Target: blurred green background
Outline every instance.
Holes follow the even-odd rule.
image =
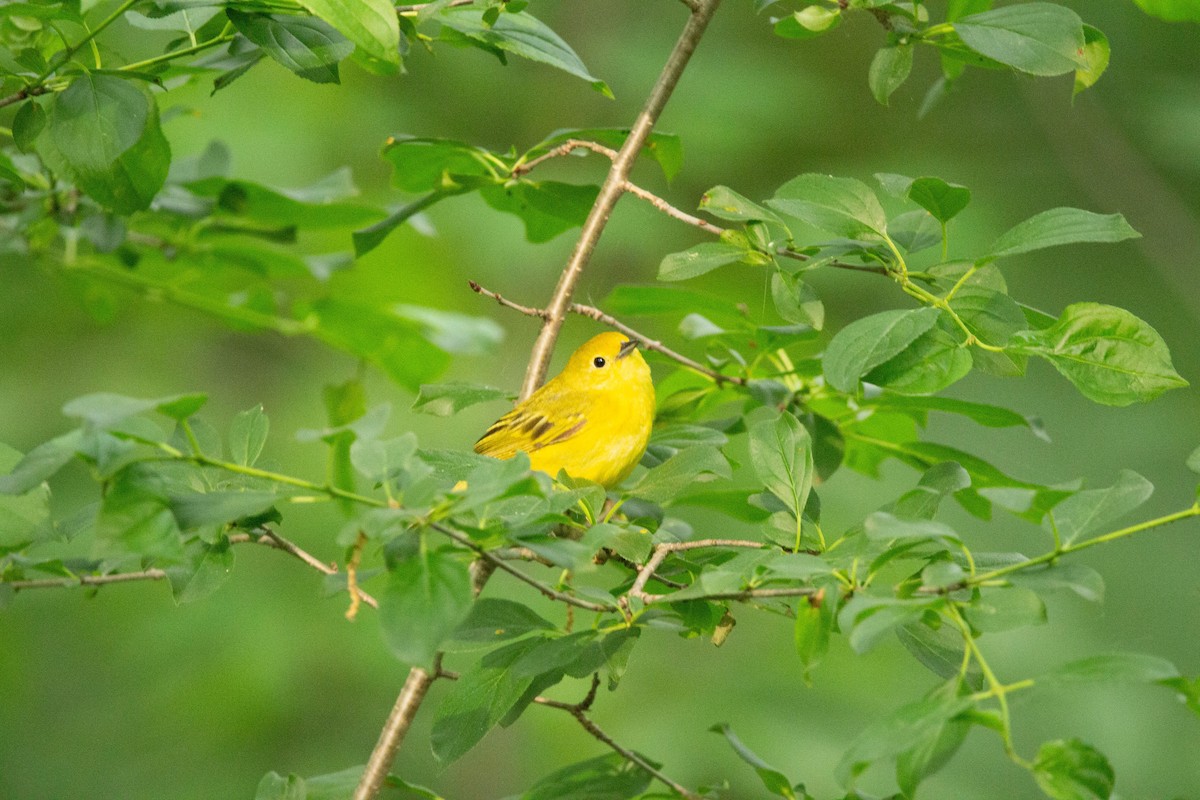
[[[975,200],[952,228],[966,253],[1035,212],[1062,204],[1125,215],[1144,238],[1116,245],[1056,249],[1010,259],[1002,265],[1015,297],[1054,313],[1078,299],[1123,305],[1160,330],[1183,377],[1200,381],[1195,333],[1200,314],[1200,27],[1157,22],[1124,0],[1067,3],[1111,38],[1113,63],[1099,85],[1070,101],[1070,81],[976,71],[924,120],[915,113],[938,68],[931,53],[919,53],[915,74],[884,109],[869,96],[865,71],[884,34],[866,14],[810,43],[778,40],[746,1],[729,1],[719,12],[659,126],[684,137],[685,169],[670,187],[652,165],[640,165],[635,179],[685,209],[718,182],[758,199],[798,172],[817,171],[869,180],[875,171],[937,176],[970,186]],[[84,591],[24,591],[0,615],[0,798],[249,798],[266,770],[316,775],[364,762],[407,671],[386,652],[369,609],[353,625],[342,618],[345,600],[321,598],[317,576],[277,552],[241,547],[233,577],[214,597],[176,608],[165,584],[134,584]],[[233,152],[235,176],[279,186],[302,186],[347,163],[367,198],[395,203],[379,148],[392,134],[453,137],[495,149],[526,148],[557,128],[629,125],[684,22],[678,2],[607,2],[535,2],[530,9],[560,33],[617,95],[608,101],[576,79],[516,58],[505,68],[483,53],[445,47],[412,53],[402,79],[376,78],[347,65],[341,87],[316,86],[268,63],[210,99],[204,85],[159,97],[163,108],[180,107],[165,127],[177,158],[220,138]],[[151,396],[197,390],[211,394],[208,419],[222,430],[236,411],[262,402],[272,421],[268,463],[296,474],[320,477],[325,453],[291,434],[323,423],[322,386],[354,375],[357,364],[312,342],[231,331],[191,311],[129,297],[110,324],[93,321],[61,278],[11,260],[0,264],[0,440],[24,450],[68,427],[58,410],[70,398],[96,390]],[[729,798],[761,797],[756,778],[707,727],[725,721],[765,758],[821,798],[835,796],[832,767],[858,731],[876,717],[921,694],[936,681],[895,642],[856,658],[840,640],[806,687],[785,620],[744,611],[724,648],[654,632],[638,645],[621,689],[598,700],[595,719],[619,741],[665,763],[667,774],[691,786],[733,781]],[[1127,466],[1158,486],[1145,516],[1186,506],[1196,483],[1182,462],[1200,441],[1200,392],[1174,391],[1148,406],[1117,410],[1091,405],[1046,366],[1034,363],[1025,381],[973,374],[951,392],[1041,416],[1054,441],[936,421],[929,437],[985,455],[1012,474],[1050,482],[1082,477],[1104,486]],[[429,213],[436,237],[404,228],[339,279],[367,294],[493,317],[508,331],[496,356],[457,360],[448,376],[516,389],[536,327],[468,291],[467,278],[532,305],[548,297],[574,236],[535,247],[524,241],[519,222],[469,197],[444,202]],[[1106,651],[1144,651],[1172,659],[1186,675],[1200,673],[1200,578],[1196,577],[1198,526],[1192,521],[1080,555],[1105,575],[1109,591],[1102,606],[1058,596],[1046,627],[985,638],[984,648],[1006,681],[1072,658]],[[1018,747],[1029,757],[1042,740],[1080,736],[1110,756],[1123,798],[1200,798],[1200,722],[1163,690],[1121,687],[1029,694],[1013,699]],[[397,772],[453,798],[503,798],[571,760],[604,752],[566,714],[536,707],[450,768],[438,768],[425,743],[436,686],[398,760]],[[695,232],[626,197],[616,212],[576,299],[600,302],[615,284],[652,281],[661,256],[702,240]],[[975,729],[957,758],[922,788],[921,797],[965,799],[1040,797],[1026,774],[1008,763],[995,736]],[[425,446],[467,448],[503,404],[472,408],[451,423],[407,412],[412,396],[371,374],[369,400],[396,406],[395,428],[416,430]],[[843,472],[821,490],[828,529],[850,524],[917,477],[893,462],[880,483]],[[817,274],[833,329],[867,312],[904,303],[892,285],[871,276]],[[282,531],[325,559],[339,559],[335,508],[287,510]],[[1040,552],[1042,532],[1005,516],[986,526],[958,515],[973,547]],[[729,268],[694,282],[698,288],[731,294],[758,312],[770,301],[764,276]],[[599,181],[606,165],[593,158],[553,166],[558,176]],[[698,531],[736,534],[736,523],[689,513]],[[573,318],[556,362],[595,326]],[[87,481],[69,471],[57,488],[67,506]],[[891,775],[872,771],[863,788],[890,791]],[[679,342],[671,328],[633,319],[648,332]],[[514,588],[499,578],[487,590],[501,596]],[[555,691],[570,699],[586,687],[568,684]]]

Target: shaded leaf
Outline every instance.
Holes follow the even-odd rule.
[[[720,724],[709,728],[711,732],[722,734],[726,739],[739,757],[754,769],[767,791],[774,795],[794,800],[796,796],[791,786],[791,781],[782,773],[765,762],[736,736],[728,724]]]
[[[955,31],[969,48],[989,58],[1028,73],[1039,75],[1055,75],[1074,71],[1081,63],[1079,52],[1085,45],[1081,19],[1067,7],[1045,2],[1032,2],[1013,6],[1008,6],[964,17],[952,23]]]
[[[389,0],[300,0],[301,4],[319,19],[323,20],[339,32],[355,46],[357,56],[363,65],[371,71],[380,74],[394,74],[400,69],[400,35],[397,14]]]
[[[1077,739],[1049,741],[1042,745],[1032,766],[1033,775],[1039,786],[1047,795],[1055,800],[1108,800],[1112,795],[1115,779],[1113,770],[1107,759],[1095,749]]]
[[[395,656],[406,664],[425,667],[430,665],[443,640],[447,639],[467,617],[472,605],[471,581],[466,567],[456,558],[445,553],[423,549],[417,554],[398,563],[392,571],[388,586],[380,596],[379,616],[385,639]]]

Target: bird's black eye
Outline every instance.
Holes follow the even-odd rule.
[[[606,361],[602,356],[598,356],[594,358],[593,363],[596,368],[601,368],[606,365]]]

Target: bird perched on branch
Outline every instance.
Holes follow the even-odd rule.
[[[649,367],[637,349],[637,341],[614,331],[595,336],[573,353],[563,371],[491,425],[474,446],[477,453],[506,460],[521,451],[529,455],[532,469],[556,476],[561,469],[574,478],[587,479],[610,488],[629,474],[641,458],[649,439],[655,410],[655,395]]]

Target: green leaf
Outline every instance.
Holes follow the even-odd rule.
[[[1102,576],[1094,569],[1076,562],[1061,562],[1041,568],[1025,569],[1008,576],[1010,582],[1039,591],[1055,589],[1069,589],[1085,600],[1100,602],[1103,598],[1105,587]]]
[[[797,606],[793,634],[794,645],[803,668],[806,681],[810,679],[811,670],[817,666],[827,653],[834,616],[834,607],[837,601],[827,600],[814,602],[815,598],[802,596]]]
[[[957,678],[963,662],[964,644],[962,634],[955,628],[947,624],[940,624],[935,628],[921,620],[901,626],[896,629],[897,637],[903,646],[924,666],[936,675],[945,679]],[[969,680],[973,688],[979,688],[982,680],[977,669],[966,676]]]
[[[96,429],[108,430],[134,416],[154,410],[174,419],[183,419],[191,415],[202,406],[206,399],[204,395],[192,394],[175,395],[150,399],[135,398],[109,393],[96,393],[76,398],[66,403],[62,410],[65,415],[84,419]]]
[[[897,757],[896,772],[898,786],[905,797],[909,798],[914,797],[921,781],[937,772],[950,760],[962,745],[972,725],[967,719],[956,718],[946,721],[937,733],[930,732]]]
[[[166,180],[171,155],[169,145],[160,128],[158,110],[154,101],[143,89],[128,81],[108,75],[89,73],[77,77],[50,101],[46,128],[38,141],[43,157],[55,164],[61,164],[80,189],[103,206],[121,214],[127,214],[147,208]]]
[[[488,317],[474,316],[419,306],[400,304],[391,308],[396,316],[416,324],[423,336],[429,341],[447,353],[478,356],[490,355],[503,340],[505,330]]]
[[[269,422],[261,404],[235,415],[231,425],[228,440],[229,450],[232,459],[235,463],[246,466],[253,466],[261,454],[269,431]]]
[[[526,239],[534,243],[546,242],[567,231],[583,224],[591,210],[598,193],[598,186],[578,185],[553,181],[532,181],[522,180],[514,183],[485,185],[478,191],[491,208],[518,216],[524,224]]]
[[[1074,96],[1089,88],[1096,83],[1106,70],[1110,59],[1110,46],[1106,34],[1091,25],[1083,24],[1085,43],[1082,53],[1084,65],[1076,69],[1072,95]]]
[[[624,800],[642,795],[648,787],[653,777],[641,767],[631,762],[619,753],[611,753],[564,767],[540,779],[521,796],[520,800]]]
[[[894,409],[921,415],[920,421],[924,424],[925,412],[934,411],[959,415],[985,427],[999,428],[1023,426],[1028,428],[1041,438],[1046,438],[1039,419],[1025,416],[1015,411],[998,406],[946,397],[917,397],[885,393],[871,401],[871,405],[883,409]]]
[[[261,780],[256,789],[254,800],[307,800],[308,795],[304,779],[292,774],[286,778],[273,771],[266,774]]]
[[[942,227],[933,216],[923,209],[903,213],[889,220],[888,227],[888,234],[896,244],[910,254],[919,252],[942,243]]]
[[[857,595],[844,605],[838,615],[839,626],[843,632],[847,632],[848,640],[853,650],[858,653],[866,652],[890,632],[899,627],[914,622],[940,600],[934,598],[901,599],[890,597],[877,597]]]
[[[486,654],[477,662],[462,673],[458,681],[453,684],[437,708],[430,737],[431,746],[435,757],[444,764],[449,764],[470,750],[520,699],[533,682],[535,675],[514,675],[513,665],[543,642],[537,638],[527,638],[501,647]]]
[[[1102,404],[1116,406],[1148,401],[1170,389],[1188,385],[1174,370],[1166,344],[1151,326],[1126,310],[1096,303],[1077,303],[1067,307],[1053,325],[1043,330],[1024,332],[1014,339],[1022,351],[1044,358],[1077,387],[1085,397]]]
[[[45,127],[47,119],[47,115],[42,107],[36,100],[31,99],[20,106],[12,121],[12,133],[14,142],[20,151],[30,153],[34,151],[37,139]]]
[[[625,527],[612,523],[597,523],[588,529],[581,540],[594,552],[602,548],[610,549],[618,555],[635,563],[643,563],[650,553],[652,540],[650,533],[646,530],[634,527]]]
[[[1055,800],[1108,800],[1112,795],[1115,779],[1113,770],[1107,759],[1095,749],[1077,739],[1049,741],[1042,745],[1032,766],[1033,775],[1042,791]]]
[[[835,769],[835,777],[845,786],[849,786],[858,775],[874,762],[902,754],[918,743],[937,738],[948,721],[971,706],[972,702],[969,697],[961,697],[945,690],[937,690],[923,699],[906,705],[868,727],[844,755]]]
[[[1154,486],[1142,476],[1130,470],[1122,470],[1115,485],[1104,489],[1088,490],[1077,492],[1055,507],[1045,525],[1048,529],[1054,526],[1064,544],[1070,544],[1086,534],[1093,533],[1143,504],[1153,492]]]
[[[778,215],[766,208],[749,200],[728,187],[718,185],[710,189],[702,195],[699,208],[713,216],[729,221],[748,222],[761,221],[783,224]]]
[[[1200,8],[1191,0],[1133,0],[1144,12],[1169,22],[1183,22],[1187,21],[1200,23]]]
[[[39,481],[17,496],[12,496],[6,492],[0,495],[0,553],[21,548],[31,543],[49,538],[55,532],[51,519],[49,489]],[[0,482],[12,477],[10,471],[19,465],[25,458],[17,451],[0,442],[0,473],[10,473],[0,477]]]
[[[906,191],[907,196],[941,222],[947,222],[958,214],[970,203],[971,192],[964,186],[947,182],[935,177],[922,177],[913,181]]]
[[[1179,671],[1170,661],[1156,656],[1134,653],[1117,653],[1084,658],[1064,664],[1036,678],[1036,684],[1041,687],[1061,687],[1081,684],[1136,683],[1155,684],[1181,676]]]
[[[1064,6],[1042,2],[1033,2],[1008,6],[962,18],[951,25],[967,47],[991,59],[1031,74],[1048,76],[1072,72],[1081,65],[1080,53],[1085,43],[1081,20],[1077,14]]]
[[[501,14],[491,26],[484,18],[486,12],[471,8],[443,8],[435,17],[441,24],[488,48],[509,52],[527,59],[550,65],[589,82],[594,89],[611,98],[612,94],[607,84],[591,75],[576,53],[556,33],[535,17],[523,12]]]
[[[378,74],[393,74],[400,70],[400,38],[397,12],[389,0],[301,0],[301,4],[317,17],[330,25],[356,46],[356,55],[367,69]]]
[[[886,216],[875,194],[864,184],[854,179],[809,173],[796,177],[778,189],[773,199],[767,201],[768,206],[830,233],[849,238],[859,238],[865,235],[884,236],[887,223]]]
[[[1140,234],[1132,228],[1120,214],[1099,214],[1075,208],[1059,207],[1042,212],[1018,224],[996,239],[981,262],[1003,257],[1066,244],[1091,242],[1100,243],[1113,243],[1133,238],[1139,238]]]
[[[413,410],[441,417],[450,416],[468,407],[481,403],[499,399],[506,399],[510,397],[508,392],[488,386],[459,382],[437,384],[422,384],[412,406]]]
[[[227,539],[223,537],[217,543],[211,544],[198,540],[188,543],[184,565],[167,568],[167,575],[171,585],[174,598],[177,604],[192,602],[208,597],[227,581],[232,571],[234,564],[234,553]]]
[[[913,45],[909,43],[894,43],[878,50],[871,62],[868,75],[868,84],[875,99],[882,105],[886,106],[890,97],[908,78],[913,66]]]
[[[466,567],[456,558],[448,554],[423,548],[416,555],[402,561],[393,569],[389,583],[380,597],[380,618],[385,640],[397,658],[408,665],[426,667],[431,664],[440,646],[466,618],[472,603],[471,580]]]
[[[276,493],[267,491],[248,491],[220,490],[205,492],[178,492],[170,495],[170,508],[181,528],[188,530],[208,525],[231,523],[244,517],[256,516],[270,509],[279,498]]]
[[[472,605],[468,614],[451,635],[452,641],[495,643],[520,637],[533,632],[554,630],[555,626],[522,603],[496,598],[481,598]]]
[[[970,371],[974,362],[970,351],[952,335],[936,325],[922,334],[899,353],[868,372],[864,377],[865,382],[905,394],[931,394],[942,390],[966,376]]]
[[[393,165],[392,183],[397,188],[410,193],[443,192],[494,182],[500,178],[493,156],[485,149],[453,140],[410,137],[390,137],[384,148],[383,157]]]
[[[0,495],[24,495],[55,474],[77,455],[83,443],[83,433],[77,429],[37,446],[11,466],[6,466],[8,473],[0,476]]]
[[[710,446],[696,446],[679,452],[658,466],[647,471],[628,491],[631,495],[663,504],[669,503],[673,498],[694,483],[719,477],[731,478],[731,469],[728,461],[718,448]]]
[[[719,242],[703,242],[684,251],[667,255],[659,265],[658,279],[664,281],[677,281],[696,277],[726,265],[744,262],[752,252],[745,247]]]
[[[822,302],[811,287],[797,277],[778,270],[772,274],[771,283],[772,298],[777,312],[788,322],[809,325],[816,330],[821,330],[824,324],[825,310]]]
[[[842,19],[840,9],[834,9],[816,5],[811,5],[777,21],[774,26],[774,33],[782,38],[797,39],[805,39],[812,38],[835,28],[840,24]]]
[[[852,392],[857,391],[859,379],[875,368],[896,356],[937,323],[940,310],[929,307],[918,309],[881,312],[855,321],[835,334],[826,349],[823,358],[823,367],[828,384],[841,391]]]
[[[1015,586],[1004,588],[990,588],[981,590],[979,596],[966,607],[965,614],[973,627],[985,633],[1002,632],[1017,628],[1043,624],[1048,620],[1045,605],[1038,595],[1029,589]]]
[[[771,794],[791,800],[795,800],[796,796],[792,788],[790,780],[784,774],[765,762],[736,736],[728,724],[719,724],[709,728],[711,732],[722,734],[726,739],[739,757],[754,769],[766,790]]]
[[[319,83],[340,83],[338,62],[350,55],[356,46],[320,18],[295,15],[280,15],[248,13],[231,8],[225,12],[236,29],[249,40],[262,48],[276,61],[302,78]]]
[[[868,538],[883,541],[901,541],[934,540],[944,544],[961,541],[959,535],[950,527],[942,523],[931,520],[920,519],[910,520],[900,519],[886,512],[874,512],[864,519],[864,529]]]
[[[800,519],[807,504],[812,485],[814,472],[811,436],[795,416],[789,413],[783,413],[774,419],[760,420],[749,427],[750,458],[756,474],[767,490],[784,503],[796,519]]]
[[[358,226],[378,220],[381,215],[380,209],[357,203],[344,201],[358,193],[348,168],[340,168],[308,186],[280,190],[246,180],[229,180],[222,177],[203,178],[187,184],[188,190],[200,196],[214,198],[221,213],[279,228],[321,229]]]

